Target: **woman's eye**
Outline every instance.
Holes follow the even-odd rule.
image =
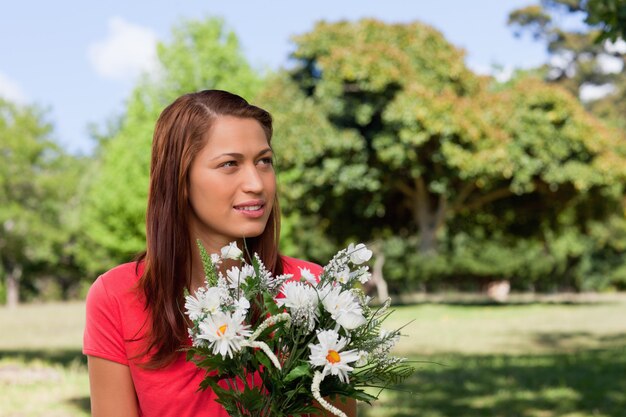
[[[221,164],[221,167],[235,167],[237,165],[236,161],[228,161]]]
[[[273,159],[270,157],[266,157],[268,158],[263,158],[258,161],[261,163],[267,165],[272,165],[273,163]]]

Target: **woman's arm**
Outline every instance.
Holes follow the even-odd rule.
[[[356,400],[351,398],[346,399],[343,401],[338,398],[337,396],[332,399],[325,398],[333,405],[342,411],[349,417],[357,417],[357,411]],[[316,403],[317,406],[320,410],[319,414],[311,415],[311,417],[334,417],[333,414],[323,409],[320,405]]]
[[[345,399],[345,403],[336,397],[333,401],[330,401],[333,405],[344,412],[349,417],[357,417],[357,409],[356,400],[351,398]],[[330,416],[333,414],[328,413],[326,415]]]
[[[136,395],[130,371],[128,366],[124,365],[98,357],[88,356],[88,367],[90,384],[92,417],[136,417],[139,415]]]

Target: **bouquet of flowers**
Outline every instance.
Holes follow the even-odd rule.
[[[291,275],[273,276],[265,267],[257,254],[250,257],[250,263],[246,262],[242,252],[234,242],[221,249],[221,254],[209,254],[198,241],[207,284],[186,297],[185,310],[192,324],[189,331],[192,342],[186,358],[208,372],[199,389],[211,388],[218,396],[218,401],[231,416],[286,417],[321,412],[315,402],[335,416],[346,417],[344,413],[325,399],[336,396],[370,402],[378,397],[364,391],[368,387],[385,388],[411,375],[414,370],[403,358],[392,356],[390,351],[400,336],[399,330],[385,330],[380,326],[390,313],[388,301],[377,309],[368,306],[370,299],[357,287],[370,279],[369,269],[365,264],[373,254],[364,244],[352,245],[338,252],[317,278],[307,269],[301,269],[301,280],[293,280]],[[233,267],[224,274],[217,272],[217,268],[226,258],[241,261],[240,267]]]

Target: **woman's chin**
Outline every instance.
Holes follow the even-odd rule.
[[[264,227],[262,228],[248,228],[241,230],[241,234],[239,234],[239,238],[243,237],[244,238],[252,238],[257,237],[261,235],[265,229]]]

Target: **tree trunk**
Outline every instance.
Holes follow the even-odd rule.
[[[363,289],[367,295],[371,295],[375,289],[377,298],[381,304],[389,298],[388,285],[384,277],[383,268],[385,261],[385,256],[382,248],[384,243],[380,242],[373,242],[368,244],[368,247],[373,251],[374,257],[374,264],[371,271],[372,275],[370,280],[364,284]]]
[[[437,250],[437,232],[444,223],[446,212],[447,200],[444,196],[440,194],[436,203],[433,205],[424,180],[421,177],[415,180],[416,192],[413,207],[413,211],[414,219],[418,226],[419,232],[419,238],[418,251],[422,254],[436,254]]]
[[[388,288],[388,284],[387,284],[383,274],[383,268],[385,261],[385,257],[382,251],[378,251],[374,264],[372,275],[372,280],[376,287],[377,295],[378,299],[381,304],[385,302],[389,297]]]
[[[9,270],[6,276],[6,285],[7,307],[12,308],[18,307],[19,299],[19,282],[21,278],[22,274],[22,267],[18,265]]]
[[[424,254],[436,254],[437,248],[436,231],[429,216],[424,216],[418,221],[419,227],[419,240],[418,249],[419,253]]]

